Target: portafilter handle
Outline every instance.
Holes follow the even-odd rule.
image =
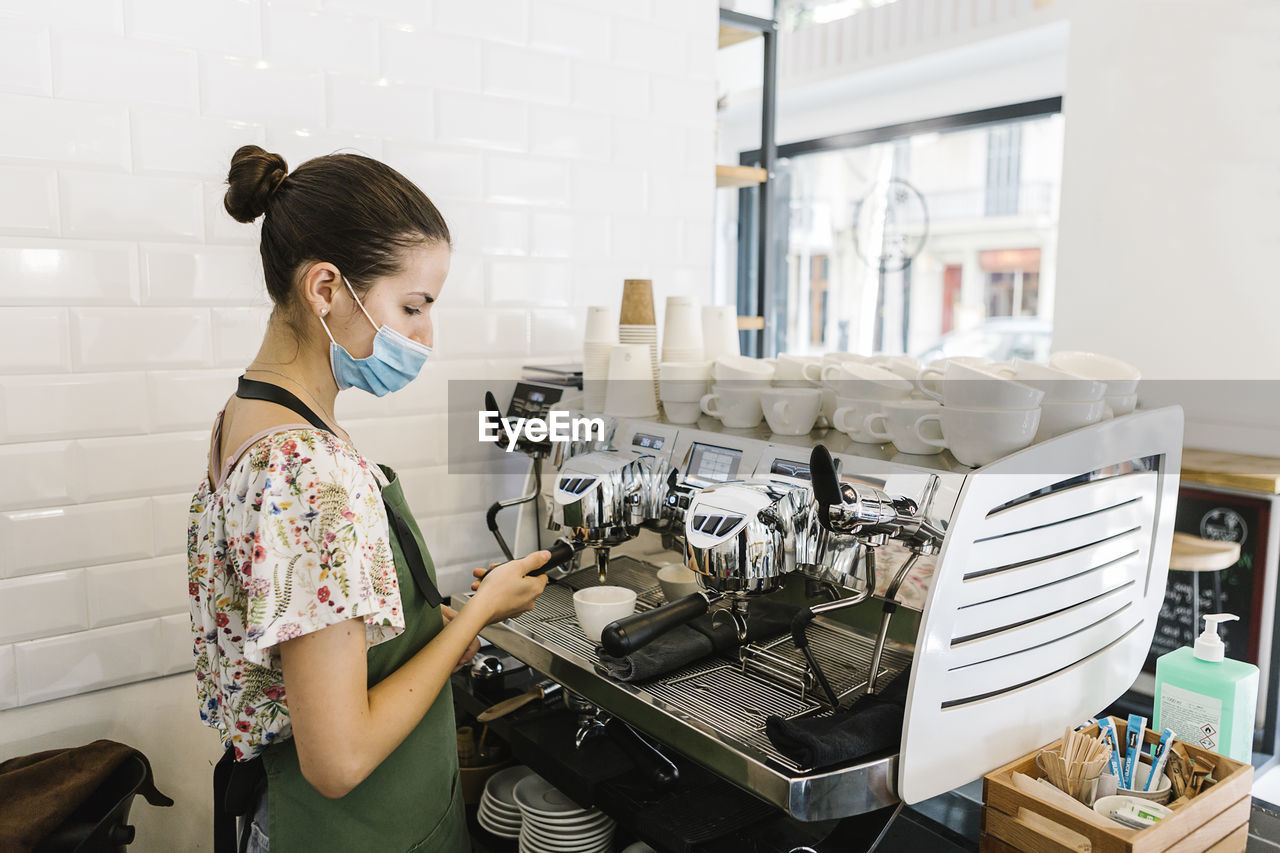
[[[624,657],[644,646],[663,634],[706,613],[713,600],[720,597],[717,592],[696,592],[668,604],[609,623],[602,631],[601,644],[607,653],[615,657]]]
[[[914,500],[904,497],[894,497],[878,489],[868,486],[854,486],[840,482],[832,456],[824,445],[817,444],[811,453],[810,466],[812,488],[819,524],[828,531],[856,535],[877,544],[875,537],[903,538],[909,528],[919,527],[918,507]]]

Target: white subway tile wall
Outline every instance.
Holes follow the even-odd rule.
[[[0,710],[189,670],[191,663],[185,568],[186,517],[191,493],[205,472],[210,423],[256,350],[270,311],[258,254],[258,226],[233,222],[222,207],[227,166],[235,148],[252,142],[282,153],[293,168],[309,158],[344,150],[381,158],[417,182],[444,212],[455,243],[451,275],[436,315],[436,356],[410,388],[382,400],[352,392],[339,397],[338,411],[365,455],[398,468],[447,592],[461,590],[496,549],[482,518],[486,505],[523,490],[527,460],[486,451],[452,459],[446,445],[448,381],[490,379],[499,391],[528,359],[577,360],[586,304],[617,304],[623,278],[653,277],[658,293],[710,294],[716,7],[712,0],[313,0],[210,0],[197,4],[159,0],[0,0],[0,492]]]

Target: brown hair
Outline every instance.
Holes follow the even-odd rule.
[[[451,246],[450,232],[439,210],[415,184],[381,161],[355,154],[333,154],[310,159],[290,173],[283,157],[251,144],[239,148],[232,157],[223,207],[238,221],[248,223],[265,214],[261,230],[260,251],[268,293],[279,310],[289,311],[294,300],[294,282],[303,263],[326,261],[335,265],[360,294],[368,290],[371,280],[400,272],[403,267],[402,249],[422,243],[440,242]]]

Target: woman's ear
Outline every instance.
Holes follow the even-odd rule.
[[[326,317],[333,311],[335,298],[338,292],[343,287],[340,273],[333,264],[325,262],[313,263],[304,273],[301,284],[303,300],[309,307],[309,312],[315,316]]]

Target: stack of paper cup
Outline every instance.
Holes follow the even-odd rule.
[[[603,412],[605,404],[606,384],[611,348],[619,343],[618,328],[613,310],[607,306],[590,306],[588,309],[584,345],[583,370],[583,410],[592,413]]]
[[[655,321],[651,281],[631,279],[624,282],[624,287],[619,328],[619,341],[623,344],[632,344],[648,346],[649,351],[649,362],[652,390],[655,400],[658,390],[659,356],[657,328]]]
[[[670,296],[667,298],[662,341],[662,362],[667,363],[692,362],[700,362],[704,361],[703,330],[698,309],[691,298],[686,296]]]
[[[604,413],[614,417],[652,417],[658,414],[648,350],[644,344],[624,344],[611,347]]]
[[[723,355],[741,355],[740,351],[736,309],[731,306],[705,306],[702,310],[702,324],[704,359],[713,361]]]

